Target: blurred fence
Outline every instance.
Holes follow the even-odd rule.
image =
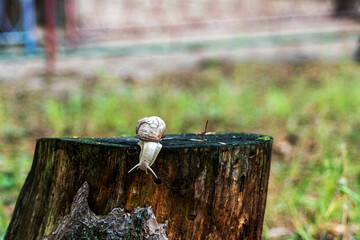
[[[33,0],[0,0],[0,45],[24,44],[27,53],[31,53],[36,51],[36,40],[35,29],[36,25],[35,16],[35,11],[34,4]]]
[[[295,31],[300,29],[317,30],[334,27],[338,24],[331,20],[335,6],[333,1],[327,0],[197,0],[66,0],[57,2],[53,0],[42,0],[38,6],[44,20],[45,37],[50,37],[46,31],[47,21],[55,21],[55,16],[63,16],[60,21],[66,21],[56,26],[65,26],[65,43],[69,46],[94,41],[135,39],[168,37],[175,38],[186,36],[200,36],[205,37],[210,35],[267,32]],[[34,49],[35,44],[34,30],[35,26],[35,14],[33,0],[0,0],[0,44],[12,44],[25,43],[28,50]],[[353,8],[353,12],[344,12],[344,15],[359,11]],[[49,25],[55,26],[56,22]],[[344,29],[348,26],[340,26]],[[18,16],[15,12],[19,12]]]
[[[150,1],[138,0],[79,0],[71,2],[76,10],[77,21],[75,31],[80,41],[109,40],[119,38],[160,37],[164,36],[177,37],[192,35],[210,34],[216,31],[216,34],[225,33],[292,30],[303,28],[315,28],[334,27],[328,19],[333,16],[333,1],[319,0],[281,0],[277,1],[265,0],[199,0],[195,1],[187,0],[154,0]],[[323,26],[327,18],[327,26]]]
[[[129,43],[134,44],[140,41],[152,41],[158,43],[165,39],[165,43],[186,42],[197,42],[188,48],[197,50],[200,45],[202,49],[229,46],[233,48],[265,45],[270,46],[276,44],[299,44],[311,42],[311,38],[316,38],[316,42],[336,41],[343,36],[348,39],[351,34],[351,42],[360,30],[360,25],[356,22],[341,20],[334,18],[334,0],[196,0],[66,0],[62,1],[48,0],[42,0],[37,12],[43,15],[44,23],[41,28],[44,34],[41,44],[44,48],[50,69],[54,68],[56,52],[60,49],[57,45],[62,45],[72,49],[78,49],[90,43],[109,44],[104,42]],[[12,44],[25,43],[26,48],[29,52],[36,46],[34,35],[35,20],[33,5],[33,0],[0,0],[0,44]],[[20,13],[17,24],[10,24],[6,17],[6,2],[16,9],[15,2],[21,2]],[[122,48],[117,51],[106,49],[107,53],[116,54],[127,54],[140,51],[149,52],[133,46],[131,50]],[[339,15],[351,16],[359,13],[359,9],[355,8],[350,11],[343,12]],[[184,46],[169,46],[163,52],[183,50]],[[209,43],[209,40],[219,40],[227,42]],[[254,43],[261,38],[260,44]],[[349,1],[360,1],[356,0],[345,0]],[[86,47],[87,52],[91,51]]]

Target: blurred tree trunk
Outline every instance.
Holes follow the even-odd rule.
[[[336,16],[354,16],[358,15],[357,13],[357,9],[359,5],[359,0],[335,0],[334,3],[334,11]]]
[[[357,45],[357,49],[354,55],[354,60],[359,63],[360,63],[360,35],[358,38]]]
[[[10,225],[5,236],[5,240],[42,239],[51,233],[55,240],[60,218],[66,224],[72,219],[90,219],[90,226],[99,226],[97,215],[106,215],[115,208],[122,207],[128,214],[138,207],[151,206],[158,222],[166,224],[166,233],[169,239],[247,239],[252,240],[261,239],[270,167],[272,141],[271,137],[261,135],[228,133],[229,134],[207,135],[205,142],[202,135],[188,134],[170,135],[161,141],[163,147],[152,168],[160,178],[154,179],[152,175],[140,170],[127,173],[138,162],[140,149],[137,138],[76,139],[70,138],[39,139],[36,147],[33,165],[19,196]],[[86,180],[87,184],[80,188]],[[76,195],[78,200],[72,201]],[[119,211],[120,216],[125,214]]]

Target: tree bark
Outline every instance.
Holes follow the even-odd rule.
[[[152,175],[140,170],[127,173],[134,165],[138,163],[140,148],[137,144],[138,138],[101,138],[95,139],[57,138],[44,138],[37,141],[33,164],[30,172],[19,196],[10,225],[5,236],[5,240],[20,239],[41,239],[49,235],[60,219],[69,214],[74,195],[86,180],[90,186],[89,207],[96,215],[105,215],[115,208],[120,207],[131,213],[136,207],[151,206],[158,222],[166,224],[166,232],[169,239],[261,239],[271,159],[272,138],[267,136],[242,133],[226,133],[228,134],[207,135],[204,142],[202,135],[188,134],[168,135],[161,142],[163,147],[152,168],[159,178],[155,179]]]

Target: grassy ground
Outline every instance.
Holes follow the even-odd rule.
[[[42,136],[108,137],[134,134],[136,121],[144,116],[159,115],[167,122],[167,133],[190,132],[202,131],[205,121],[209,119],[209,131],[243,131],[271,135],[275,139],[264,231],[264,238],[269,239],[328,239],[359,239],[360,207],[360,168],[358,161],[360,146],[360,66],[349,62],[335,63],[287,63],[265,64],[245,63],[237,65],[210,59],[203,63],[198,71],[176,73],[158,77],[151,82],[139,84],[135,81],[119,79],[99,70],[93,78],[62,74],[54,77],[40,76],[42,87],[30,90],[25,83],[0,84],[0,240],[7,228],[16,199],[30,167],[36,138]],[[53,86],[63,79],[77,79],[77,86],[65,90]]]

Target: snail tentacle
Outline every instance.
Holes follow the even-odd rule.
[[[129,173],[135,169],[139,167],[141,167],[139,166],[143,163],[141,162],[140,162],[137,164],[127,172]]]
[[[147,170],[148,168],[152,174],[157,178],[158,178],[154,171],[152,170],[150,166],[146,163]]]

